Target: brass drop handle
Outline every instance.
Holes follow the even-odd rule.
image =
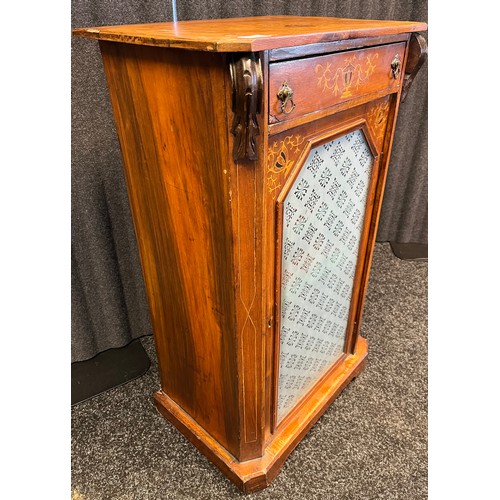
[[[282,85],[278,92],[277,97],[281,102],[280,108],[282,112],[286,114],[290,114],[294,110],[296,106],[293,100],[293,90],[288,85],[286,80]],[[287,107],[288,104],[288,109]]]
[[[396,55],[391,63],[392,76],[396,81],[399,77],[401,72],[401,61],[398,54],[396,54]]]

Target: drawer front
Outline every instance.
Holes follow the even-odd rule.
[[[315,57],[270,64],[270,81],[269,92],[270,114],[269,119],[270,123],[287,121],[364,95],[384,91],[389,92],[398,90],[402,76],[401,70],[405,51],[405,42]],[[281,100],[277,97],[281,90]],[[292,96],[287,98],[293,92]]]

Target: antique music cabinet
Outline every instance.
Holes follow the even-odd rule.
[[[154,396],[159,411],[246,493],[263,488],[274,478],[288,455],[341,391],[364,367],[368,343],[358,335],[398,108],[426,56],[423,22],[375,21],[316,17],[278,16],[74,29],[75,35],[99,40],[123,158],[124,169],[153,325],[162,388]]]

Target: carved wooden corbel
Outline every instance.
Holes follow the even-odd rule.
[[[257,148],[256,139],[259,133],[259,127],[257,115],[261,114],[263,86],[261,62],[256,53],[245,53],[236,55],[230,62],[230,68],[232,87],[232,109],[234,116],[231,131],[234,137],[233,157],[235,161],[248,160],[257,160]]]
[[[401,98],[401,103],[404,101],[416,75],[427,58],[427,43],[425,38],[419,33],[412,33],[409,43],[409,48],[408,59],[406,65]]]

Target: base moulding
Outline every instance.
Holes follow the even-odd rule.
[[[285,460],[312,426],[321,416],[350,381],[361,373],[365,366],[365,359],[367,355],[367,340],[359,336],[355,353],[345,358],[344,362],[335,369],[330,375],[323,379],[321,385],[316,388],[313,395],[305,400],[296,413],[296,417],[289,420],[273,434],[265,449],[262,457],[244,462],[240,462],[225,448],[213,438],[192,418],[185,411],[163,392],[159,391],[154,394],[155,403],[161,415],[174,425],[203,454],[210,460],[233,482],[245,493],[250,493],[263,489],[271,483],[278,473]]]

